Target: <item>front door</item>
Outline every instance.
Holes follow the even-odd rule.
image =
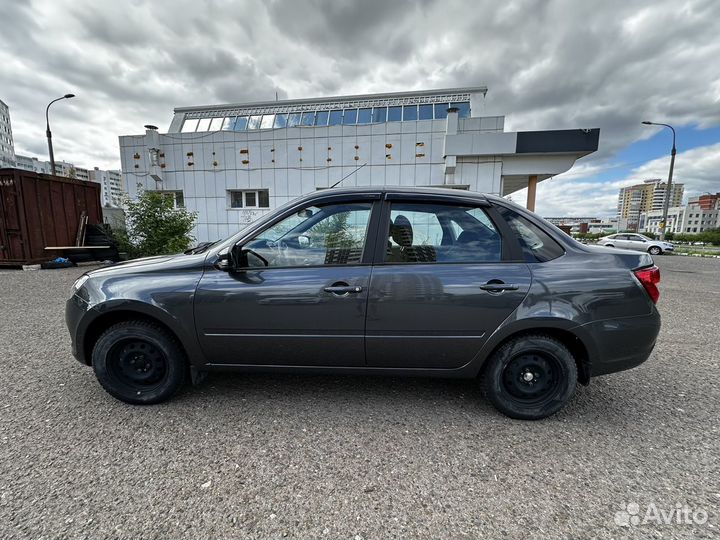
[[[365,364],[364,329],[371,268],[365,250],[373,202],[348,201],[304,208],[286,217],[265,229],[243,245],[247,250],[247,268],[229,272],[216,269],[206,271],[197,290],[195,303],[196,325],[200,342],[209,363],[230,365],[361,366]]]
[[[403,368],[458,368],[470,362],[493,332],[521,303],[529,289],[531,277],[525,262],[508,262],[500,231],[483,207],[463,206],[425,202],[398,202],[391,203],[387,235],[387,248],[383,261],[374,266],[371,279],[367,323],[367,361],[369,366]]]

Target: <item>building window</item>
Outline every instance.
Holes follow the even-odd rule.
[[[445,103],[441,104],[434,104],[434,115],[435,119],[443,119],[447,118],[447,110],[449,107],[449,103]]]
[[[194,132],[196,129],[198,124],[198,120],[196,119],[187,119],[189,120],[185,120],[182,127],[181,132],[185,133],[188,132]]]
[[[419,105],[419,119],[424,120],[433,119],[433,105],[431,104]]]
[[[182,191],[178,190],[176,191],[158,191],[162,194],[169,198],[172,198],[174,208],[185,208],[184,200],[184,196]]]
[[[358,113],[357,124],[366,124],[371,123],[372,119],[372,110],[369,108],[364,108],[359,109]]]
[[[459,102],[457,103],[451,103],[450,106],[453,107],[458,108],[458,116],[461,118],[470,118],[470,102]]]
[[[269,208],[269,190],[229,190],[228,193],[229,204],[230,208]]]
[[[334,110],[330,112],[329,117],[329,125],[331,126],[335,125],[339,125],[342,123],[343,117],[343,111],[341,110]]]
[[[221,130],[232,130],[234,126],[236,119],[235,117],[226,117],[224,120]]]
[[[275,117],[274,126],[272,127],[277,128],[283,128],[287,126],[288,120],[288,115],[286,114],[277,114]]]
[[[221,129],[224,118],[220,117],[216,117],[211,119],[210,124],[208,130],[211,131],[218,131]]]
[[[301,117],[301,113],[292,113],[288,115],[287,127],[292,127],[300,125]]]
[[[387,120],[388,122],[401,121],[402,119],[402,106],[392,106],[388,108],[388,115]]]
[[[210,118],[203,118],[199,120],[198,125],[196,131],[200,132],[204,132],[208,131],[209,126],[212,119]]]
[[[261,121],[261,115],[254,115],[249,117],[247,127],[248,131],[249,130],[259,129]]]
[[[373,112],[372,123],[382,123],[386,122],[387,116],[387,107],[374,107]]]
[[[261,129],[271,129],[273,126],[275,120],[275,116],[274,114],[270,114],[268,115],[264,115],[262,116],[261,125],[260,124]]]
[[[343,116],[343,124],[347,125],[352,124],[357,124],[358,109],[345,109]]]
[[[413,121],[418,119],[418,105],[404,105],[403,108],[403,121]]]
[[[310,112],[306,112],[302,114],[301,125],[304,126],[312,126],[314,125],[315,113],[314,111]]]
[[[248,117],[246,116],[241,116],[236,119],[233,129],[233,131],[242,131],[246,130],[248,122]]]
[[[326,126],[328,122],[329,111],[318,111],[316,114],[315,121],[315,125],[318,126]]]

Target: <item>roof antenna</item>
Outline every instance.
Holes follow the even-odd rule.
[[[362,168],[367,165],[367,161],[349,173],[334,184],[330,187],[330,189],[334,188],[342,182],[347,178],[353,174],[354,174]]]

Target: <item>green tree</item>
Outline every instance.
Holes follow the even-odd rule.
[[[131,258],[177,253],[187,250],[194,238],[190,233],[195,224],[197,217],[197,213],[188,211],[184,208],[176,207],[174,197],[170,194],[147,190],[140,190],[136,201],[125,197],[127,231],[116,231],[115,235],[122,250],[126,251]]]

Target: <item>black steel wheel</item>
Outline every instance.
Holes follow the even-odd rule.
[[[487,361],[484,377],[484,389],[489,399],[498,410],[513,418],[535,420],[547,417],[557,412],[565,405],[572,395],[576,386],[577,370],[575,359],[569,351],[560,341],[545,335],[526,335],[511,340],[502,345]]]
[[[100,383],[108,393],[125,402],[135,404],[147,404],[158,403],[171,397],[184,383],[187,369],[187,364],[183,350],[172,335],[160,326],[144,321],[127,321],[111,326],[100,337],[93,348],[92,359],[94,371]]]

